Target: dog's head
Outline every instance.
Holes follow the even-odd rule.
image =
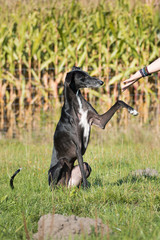
[[[68,72],[66,77],[65,81],[72,89],[72,90],[76,91],[81,88],[97,88],[103,85],[103,81],[100,80],[94,77],[92,77],[86,72],[81,69],[82,68],[77,67],[73,67],[72,70],[73,71]]]

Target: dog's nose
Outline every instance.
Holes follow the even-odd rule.
[[[99,80],[100,85],[103,85],[105,83],[103,81]]]

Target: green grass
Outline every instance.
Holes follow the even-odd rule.
[[[48,186],[47,179],[47,173],[50,163],[52,148],[52,135],[48,139],[46,135],[36,135],[30,138],[25,134],[22,140],[12,140],[2,139],[0,146],[0,164],[1,168],[0,183],[0,239],[26,239],[26,234],[24,228],[24,215],[30,237],[37,231],[37,224],[40,216],[53,212],[66,215],[72,214],[85,217],[86,216],[94,218],[96,215],[103,220],[103,223],[108,224],[112,232],[107,239],[160,239],[160,178],[146,178],[134,179],[130,177],[127,178],[128,174],[137,169],[144,169],[148,167],[156,170],[160,172],[160,139],[159,134],[149,129],[140,129],[135,126],[130,130],[114,130],[110,129],[104,130],[93,130],[91,142],[83,159],[92,166],[92,173],[89,179],[90,187],[87,191],[76,189],[57,189],[51,192]],[[20,167],[24,168],[14,180],[15,189],[12,191],[9,186],[9,179],[15,170]],[[92,237],[89,239],[97,239]]]

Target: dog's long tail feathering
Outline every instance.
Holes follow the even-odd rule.
[[[22,169],[23,168],[19,168],[12,176],[10,180],[10,186],[13,190],[14,188],[13,181],[15,177]]]

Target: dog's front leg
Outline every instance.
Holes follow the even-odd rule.
[[[104,129],[106,125],[118,109],[122,107],[122,108],[126,108],[130,114],[134,115],[134,116],[138,115],[138,112],[127,104],[125,102],[118,100],[107,112],[101,115],[95,114],[94,112],[92,119],[92,124],[96,125],[103,129]]]
[[[77,156],[78,162],[80,169],[83,181],[83,184],[84,188],[87,188],[87,181],[84,169],[83,160],[83,159],[80,148],[77,146],[76,149]]]

